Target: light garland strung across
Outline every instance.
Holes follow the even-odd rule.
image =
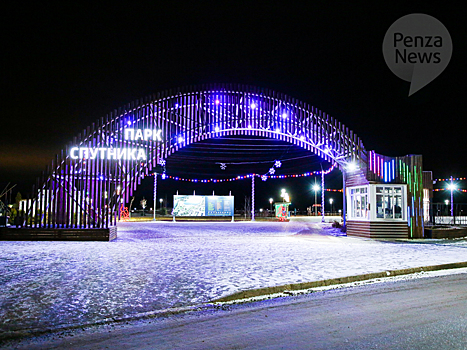
[[[451,191],[450,189],[446,189],[442,188],[440,189],[433,189],[434,192],[441,191]],[[467,193],[467,190],[465,189],[456,189],[456,191],[458,191],[462,192]]]
[[[247,179],[255,177],[259,177],[261,175],[255,174],[247,175],[243,176],[239,176],[235,178],[225,179],[189,179],[172,176],[171,175],[161,174],[163,179],[169,179],[177,181],[191,182],[196,183],[215,183],[228,182]],[[290,175],[270,176],[270,178],[277,179],[289,178],[294,177],[304,177],[308,176],[317,175],[321,173],[316,171],[316,174],[308,173],[311,175],[302,174],[294,175]],[[332,192],[343,192],[343,189],[325,189],[325,191]]]
[[[174,176],[168,175],[165,172],[161,174],[163,180],[167,178],[179,181],[196,182],[206,183],[211,182],[227,182],[241,180],[253,177],[253,176],[257,177],[261,177],[264,182],[264,178],[277,179],[293,178],[300,177],[304,177],[320,175],[323,173],[325,175],[329,174],[336,166],[334,163],[330,168],[324,171],[317,171],[304,173],[300,174],[282,175],[268,175],[250,174],[242,176],[237,176],[233,178],[223,179],[196,179],[182,178]]]
[[[453,181],[460,181],[467,180],[467,178],[466,177],[462,178],[463,177],[459,178],[452,178]],[[447,179],[434,179],[434,181],[451,181],[451,179],[449,178],[445,178]]]
[[[260,176],[262,180],[263,181],[267,181],[268,178],[278,178],[273,175],[275,172],[275,168],[279,168],[282,164],[280,160],[276,160],[273,166],[269,169],[268,173],[264,174]],[[329,173],[333,170],[336,165],[337,164],[333,164],[326,172],[320,171],[311,173],[313,175],[314,174],[316,175],[321,174],[325,175]],[[307,174],[311,174],[309,173],[305,173],[297,176],[291,175],[284,175],[287,177],[293,177],[312,176],[310,175],[304,175]],[[283,178],[283,175],[279,175],[279,178]]]
[[[276,171],[275,168],[280,168],[282,164],[280,160],[275,160],[273,165],[266,174],[265,174],[261,176],[262,181],[267,181],[268,177],[267,174],[273,175],[275,172]],[[247,164],[245,163],[215,163],[220,165],[221,170],[225,170],[227,166],[227,164]],[[247,162],[248,164],[252,162]]]
[[[173,180],[198,183],[211,183],[228,182],[246,179],[251,177],[254,182],[254,177],[259,177],[265,182],[268,178],[273,179],[280,179],[302,177],[314,176],[319,175],[326,175],[330,173],[336,166],[334,163],[330,168],[325,171],[324,170],[304,173],[303,174],[281,175],[273,175],[275,171],[274,167],[278,168],[282,165],[280,161],[276,160],[272,168],[269,169],[268,173],[262,175],[256,174],[250,174],[242,176],[238,176],[233,178],[223,179],[192,179],[176,177],[176,176],[167,175],[165,171],[161,174],[161,179],[164,180],[168,178]],[[324,185],[323,188],[325,191],[342,192],[342,189],[338,190],[334,189],[324,189]],[[166,162],[163,158],[159,160],[159,165],[165,166]],[[225,163],[221,163],[221,168],[225,167]]]

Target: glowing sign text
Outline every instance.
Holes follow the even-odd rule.
[[[128,140],[147,140],[162,141],[161,136],[162,130],[152,129],[135,129],[125,129],[125,139]]]
[[[104,147],[91,148],[87,147],[72,147],[69,154],[72,159],[88,159],[129,160],[147,160],[146,149],[144,148],[136,148],[126,147],[122,148]],[[138,129],[126,128],[124,131],[124,139],[130,141],[162,141],[161,134],[163,130],[155,129]]]
[[[70,151],[70,157],[73,159],[94,159],[98,158],[102,159],[129,160],[146,160],[146,154],[145,149],[129,148],[96,148],[76,147],[72,147]]]

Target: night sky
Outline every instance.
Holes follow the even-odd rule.
[[[171,2],[155,2],[103,5],[82,3],[58,4],[9,5],[2,10],[2,82],[0,150],[0,188],[11,182],[23,193],[29,192],[35,179],[57,153],[83,129],[112,110],[134,100],[165,89],[208,83],[242,83],[272,89],[309,103],[341,121],[360,136],[366,149],[390,156],[423,154],[424,170],[432,170],[435,178],[467,177],[465,105],[467,55],[464,11],[441,2],[421,6],[390,2],[340,3],[300,6],[285,2],[235,2],[231,3]],[[453,54],[446,71],[424,88],[408,98],[410,84],[396,77],[387,67],[382,54],[383,38],[390,25],[399,18],[409,13],[424,13],[435,17],[447,27],[453,42]],[[268,207],[267,198],[273,195],[277,201],[280,188],[286,186],[299,206],[311,205],[312,195],[308,187],[315,178],[258,185],[258,206]],[[320,169],[319,158],[285,161],[282,174],[300,172],[309,166],[311,171]],[[199,194],[232,190],[241,201],[249,182],[229,188],[199,187]],[[193,185],[167,183],[160,196],[171,196],[175,190],[192,191]],[[189,161],[198,153],[195,149],[176,156],[171,163]],[[330,178],[329,188],[342,188],[338,170]],[[152,185],[146,180],[137,195],[150,196]],[[230,171],[246,174],[252,170],[245,164]],[[288,147],[290,159],[301,151]],[[265,155],[264,159],[284,155],[278,146],[277,155]],[[226,176],[219,169],[212,177]],[[226,155],[226,163],[236,157]],[[458,194],[467,203],[466,195]],[[193,171],[193,177],[203,175]]]

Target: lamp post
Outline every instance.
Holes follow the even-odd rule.
[[[272,213],[272,208],[273,198],[269,198],[270,208],[270,213]]]
[[[285,197],[286,191],[287,190],[283,189],[281,191],[281,197],[283,198],[283,202],[285,202]]]
[[[451,217],[454,217],[453,224],[455,224],[454,212],[454,208],[453,195],[454,190],[456,190],[456,186],[453,182],[453,180],[452,175],[450,179],[451,182],[448,187],[451,193]]]
[[[331,214],[330,212],[331,216],[333,212],[333,205],[332,207],[333,203],[333,199],[331,197],[329,200],[331,207]]]
[[[315,211],[314,209],[315,213],[315,216],[317,216],[317,192],[319,191],[320,187],[320,186],[315,183],[312,188],[315,193],[315,199],[314,203]]]

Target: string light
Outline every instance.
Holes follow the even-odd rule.
[[[176,177],[168,175],[162,174],[162,179],[169,179],[177,181],[191,182],[196,183],[218,183],[235,181],[239,180],[243,180],[255,177],[259,177],[259,175],[255,174],[243,176],[239,176],[235,178],[225,179],[189,179]],[[275,176],[271,176],[268,178],[278,179],[293,177],[311,176],[312,175],[299,174],[297,175],[287,175]],[[324,189],[325,191],[330,192],[343,192],[343,189]],[[267,175],[262,175],[261,177],[263,180],[263,176]]]
[[[450,189],[446,189],[442,188],[440,189],[433,189],[434,192],[443,191],[450,191]],[[462,192],[467,193],[467,190],[465,189],[456,189],[456,191],[458,191]]]
[[[208,183],[215,182],[213,183],[222,182],[229,182],[233,181],[242,180],[254,177],[261,177],[264,182],[264,178],[269,179],[278,179],[295,178],[313,176],[319,175],[322,173],[325,175],[329,174],[336,166],[335,164],[328,169],[324,171],[317,171],[304,173],[300,174],[278,175],[269,175],[249,174],[240,176],[232,177],[234,178],[216,179],[212,178],[208,179],[202,179],[182,178],[165,174],[165,173],[162,174],[162,178],[170,179],[178,181],[195,182]]]

